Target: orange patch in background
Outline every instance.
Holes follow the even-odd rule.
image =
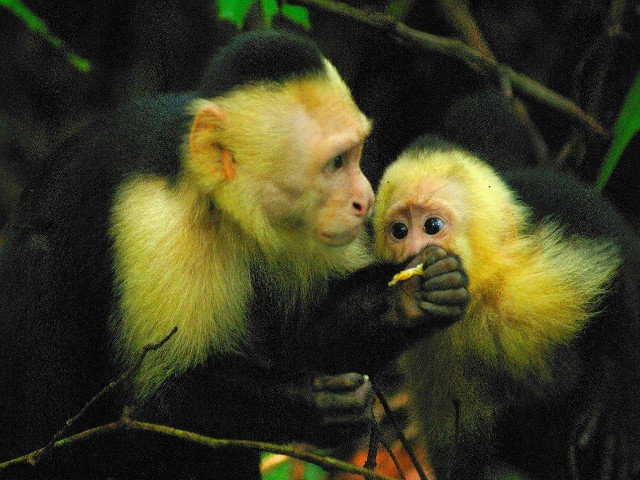
[[[420,480],[420,477],[409,456],[398,441],[392,448],[392,451],[398,461],[404,475],[407,480]],[[400,478],[398,471],[389,453],[380,445],[376,457],[376,464],[374,472],[396,478]],[[426,453],[424,448],[420,445],[412,445],[413,450],[429,480],[436,480],[433,472],[426,459]],[[356,452],[350,460],[354,465],[363,466],[367,459],[369,448],[365,447]],[[362,480],[362,476],[358,474],[350,474],[343,472],[337,472],[327,477],[331,480]]]

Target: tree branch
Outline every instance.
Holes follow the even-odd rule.
[[[587,113],[593,116],[601,116],[602,94],[607,76],[610,72],[621,39],[623,35],[623,15],[626,9],[626,0],[612,0],[607,17],[604,21],[602,33],[593,40],[578,63],[573,74],[574,98],[581,100],[582,94],[582,81],[587,86],[584,99],[580,102]],[[558,153],[554,163],[559,169],[571,155],[578,161],[582,160],[586,152],[584,133],[576,130],[570,136]],[[596,66],[589,78],[585,79],[585,70],[589,62],[593,62]]]
[[[130,430],[149,432],[178,438],[212,448],[218,448],[231,446],[282,454],[315,464],[327,470],[338,469],[345,472],[359,474],[366,479],[377,480],[395,480],[390,477],[354,465],[331,457],[324,456],[292,447],[263,442],[244,440],[216,439],[195,433],[166,426],[134,420],[129,417],[129,410],[125,407],[122,417],[117,421],[85,430],[77,434],[62,438],[77,421],[100,399],[120,385],[128,378],[136,372],[149,352],[160,348],[176,333],[178,328],[174,327],[170,333],[158,343],[145,346],[138,361],[94,396],[77,414],[66,422],[64,427],[56,433],[50,442],[44,447],[21,456],[0,463],[0,473],[12,465],[23,464],[35,465],[54,449],[64,448],[74,444],[109,434]]]
[[[159,342],[155,344],[149,344],[144,347],[138,362],[133,365],[116,379],[111,382],[99,392],[73,417],[66,421],[62,429],[57,432],[46,446],[36,454],[29,456],[29,462],[34,465],[44,457],[53,447],[55,442],[64,436],[79,419],[83,417],[88,410],[93,405],[99,400],[121,384],[129,377],[135,373],[143,362],[148,352],[157,350],[163,346],[177,331],[179,327],[175,326],[168,335]]]
[[[216,439],[195,433],[166,426],[134,420],[124,414],[120,420],[83,431],[77,434],[55,441],[51,448],[55,449],[62,448],[100,436],[128,430],[147,432],[178,438],[212,448],[233,447],[239,447],[287,455],[319,466],[326,470],[339,470],[364,476],[364,478],[374,480],[395,480],[390,477],[354,465],[331,457],[327,457],[311,452],[288,446],[255,441],[244,440]],[[46,447],[25,455],[0,463],[0,472],[12,465],[28,463],[33,464],[32,459],[43,454]]]
[[[375,394],[383,408],[383,409],[395,431],[396,435],[400,441],[405,451],[409,457],[420,479],[421,480],[427,480],[427,477],[414,451],[404,433],[402,428],[398,423],[385,396],[375,383],[372,382],[372,386]]]
[[[572,119],[599,135],[606,138],[610,134],[596,119],[589,115],[573,102],[536,81],[520,73],[505,65],[486,57],[475,49],[471,48],[458,39],[451,39],[423,32],[409,27],[405,24],[381,13],[364,11],[333,0],[288,0],[292,3],[300,4],[328,12],[354,20],[399,38],[404,42],[428,51],[434,52],[457,58],[465,62],[474,70],[499,77],[504,74],[517,90],[564,113]]]
[[[465,43],[479,52],[494,63],[498,61],[490,48],[464,0],[439,0],[440,8],[450,25],[454,28]],[[500,69],[498,81],[504,96],[510,101],[511,107],[528,133],[535,153],[538,164],[548,164],[549,158],[547,144],[529,114],[524,102],[514,95],[510,79]]]

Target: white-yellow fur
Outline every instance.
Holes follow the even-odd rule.
[[[518,401],[518,395],[547,396],[572,387],[573,375],[570,362],[576,360],[572,344],[586,324],[598,311],[599,300],[607,290],[620,264],[618,248],[608,240],[567,236],[559,226],[551,222],[532,225],[527,207],[521,204],[513,193],[485,163],[462,151],[436,152],[413,150],[405,153],[386,171],[381,181],[374,219],[377,253],[385,259],[391,255],[384,236],[386,211],[398,202],[405,201],[420,182],[435,177],[453,185],[458,195],[450,200],[454,213],[455,233],[444,247],[459,255],[469,277],[470,304],[462,320],[422,341],[403,358],[403,365],[419,409],[418,414],[431,445],[449,445],[455,430],[455,402],[459,403],[460,435],[483,436],[490,432],[496,414],[504,405]],[[563,355],[565,371],[553,370],[557,355]]]
[[[111,218],[116,288],[121,301],[112,323],[119,341],[116,347],[120,359],[126,367],[136,362],[146,344],[159,341],[177,325],[177,334],[141,366],[135,380],[134,390],[138,399],[148,396],[169,376],[181,373],[212,355],[233,351],[242,353],[248,342],[247,309],[253,297],[249,268],[261,268],[266,278],[271,278],[284,314],[294,306],[312,305],[321,298],[330,276],[344,275],[370,262],[370,254],[362,238],[342,247],[328,247],[317,240],[302,219],[300,226],[273,224],[262,210],[264,191],[257,188],[275,175],[287,175],[287,171],[273,172],[284,154],[287,142],[273,143],[274,138],[290,138],[282,113],[301,103],[308,109],[306,93],[314,92],[320,98],[336,101],[336,108],[356,108],[346,87],[328,61],[326,75],[291,81],[287,86],[269,84],[238,90],[214,100],[228,114],[224,130],[195,141],[214,141],[222,146],[233,145],[234,167],[238,173],[232,182],[226,181],[214,167],[191,157],[188,147],[184,149],[185,170],[174,184],[155,176],[139,176],[128,179],[117,192]],[[313,205],[315,192],[302,192],[299,201],[303,212],[305,201]],[[197,111],[200,100],[193,107]]]

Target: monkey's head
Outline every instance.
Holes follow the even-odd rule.
[[[362,145],[370,130],[370,122],[356,106],[347,87],[335,69],[308,40],[280,33],[265,32],[241,37],[224,50],[215,58],[192,107],[193,117],[186,155],[186,175],[191,177],[202,193],[210,198],[215,208],[229,216],[248,235],[255,238],[263,246],[291,245],[295,241],[331,246],[345,246],[359,236],[364,219],[369,215],[373,201],[373,190],[360,169]]]
[[[515,239],[527,216],[527,209],[519,203],[510,189],[487,164],[465,151],[451,147],[417,145],[410,148],[388,167],[381,180],[373,220],[374,224],[376,253],[384,259],[402,262],[412,257],[428,245],[438,245],[460,256],[466,268],[474,271],[482,269],[483,258],[493,258],[495,252],[508,247],[510,240]]]

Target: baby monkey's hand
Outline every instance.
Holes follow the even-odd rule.
[[[428,246],[408,263],[407,269],[395,276],[389,284],[394,288],[400,290],[396,307],[398,309],[400,328],[430,327],[440,327],[447,326],[461,318],[469,301],[468,279],[458,256],[450,253],[440,247],[434,246]]]

